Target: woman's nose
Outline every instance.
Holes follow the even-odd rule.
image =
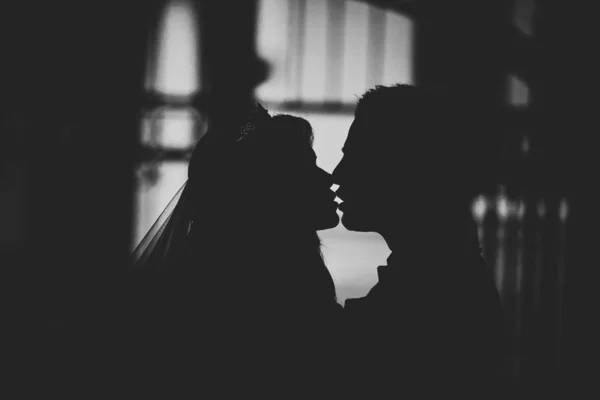
[[[328,188],[329,188],[334,184],[333,179],[331,174],[319,167],[318,168],[318,178],[320,183],[321,183]]]

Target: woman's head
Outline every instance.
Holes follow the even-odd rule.
[[[289,115],[281,114],[273,117],[259,145],[262,155],[261,176],[264,176],[265,193],[270,193],[269,200],[274,200],[266,203],[272,210],[276,210],[281,215],[277,217],[296,227],[314,230],[331,229],[339,223],[335,194],[331,189],[333,182],[330,174],[319,167],[316,162],[317,158],[313,148],[314,135],[310,123],[305,119]]]
[[[198,144],[190,163],[189,176],[191,183],[201,190],[196,190],[198,204],[212,217],[224,221],[234,219],[241,229],[258,223],[262,227],[284,225],[289,228],[314,230],[331,229],[339,223],[335,193],[331,190],[332,182],[330,175],[317,166],[316,157],[312,145],[314,137],[310,123],[304,119],[288,115],[277,115],[266,119],[264,114],[259,117],[260,122],[240,134],[238,140],[223,143],[219,139],[220,132],[209,132]]]
[[[330,175],[316,165],[316,157],[312,148],[313,134],[310,124],[304,119],[286,115],[265,118],[265,110],[260,120],[232,141],[219,140],[220,132],[208,132],[198,144],[190,161],[189,183],[194,189],[195,216],[192,230],[208,246],[228,259],[225,264],[251,264],[251,270],[275,272],[285,292],[303,293],[309,286],[320,299],[319,292],[327,298],[335,298],[335,290],[332,279],[324,264],[320,250],[320,242],[316,230],[334,228],[339,222],[334,192],[330,190],[332,183]]]

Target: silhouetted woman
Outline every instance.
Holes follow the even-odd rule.
[[[331,176],[316,165],[316,156],[312,148],[313,132],[307,120],[287,115],[271,116],[259,105],[252,107],[247,122],[236,132],[208,132],[196,146],[188,168],[188,180],[134,252],[134,266],[144,280],[145,292],[139,298],[136,314],[145,316],[140,324],[159,346],[162,359],[176,367],[178,377],[189,375],[186,382],[200,380],[202,384],[244,379],[262,389],[293,380],[311,381],[326,380],[333,354],[329,352],[341,309],[336,300],[334,282],[323,260],[317,230],[333,228],[339,223]],[[199,372],[209,364],[211,372]]]

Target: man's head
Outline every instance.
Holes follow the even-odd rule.
[[[417,233],[420,228],[427,228],[423,222],[438,210],[447,197],[453,195],[454,185],[460,185],[464,177],[461,171],[468,161],[464,158],[466,153],[465,133],[455,121],[458,114],[456,105],[442,101],[413,86],[399,84],[392,86],[379,86],[366,92],[358,101],[354,120],[343,148],[343,158],[333,173],[334,182],[340,186],[337,195],[344,202],[339,206],[343,214],[342,222],[347,229],[358,231],[375,231],[385,236],[402,231],[412,235]]]

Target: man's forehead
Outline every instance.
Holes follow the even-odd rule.
[[[354,150],[355,147],[363,146],[365,141],[364,138],[365,134],[363,125],[362,120],[355,117],[350,127],[344,144],[342,150],[345,154],[349,150]]]

